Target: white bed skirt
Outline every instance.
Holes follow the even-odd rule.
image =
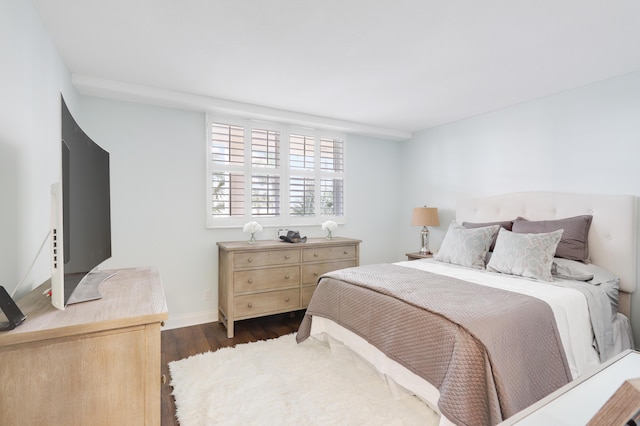
[[[437,405],[440,395],[438,389],[397,362],[389,358],[383,353],[358,335],[330,320],[319,316],[314,316],[312,322],[311,337],[322,341],[330,345],[333,356],[349,357],[358,362],[364,362],[375,369],[396,397],[400,397],[408,392],[415,395],[427,403],[434,411],[440,415],[440,426],[454,426],[452,422],[440,413]]]

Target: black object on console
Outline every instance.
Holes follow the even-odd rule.
[[[0,322],[0,331],[5,331],[13,329],[22,323],[26,319],[26,315],[24,315],[3,286],[0,286],[0,308],[7,318],[9,322]]]

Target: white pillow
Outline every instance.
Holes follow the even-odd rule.
[[[485,269],[485,259],[490,246],[500,226],[496,225],[485,227],[468,229],[459,224],[453,222],[449,227],[443,241],[440,249],[435,256],[436,260],[443,262],[479,269]]]
[[[554,255],[563,233],[562,229],[548,233],[529,234],[514,233],[500,228],[493,253],[487,265],[487,270],[546,281],[553,281],[551,270],[554,259]]]

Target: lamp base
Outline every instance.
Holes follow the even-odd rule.
[[[428,229],[425,225],[421,231],[421,244],[422,248],[419,250],[420,254],[432,254],[429,248],[429,231]]]

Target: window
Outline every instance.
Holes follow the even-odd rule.
[[[255,220],[264,225],[281,226],[310,225],[321,223],[329,218],[341,222],[345,222],[344,183],[344,136],[323,131],[255,121],[213,117],[209,117],[207,148],[208,155],[207,176],[207,226],[212,227],[240,226],[250,220]]]

